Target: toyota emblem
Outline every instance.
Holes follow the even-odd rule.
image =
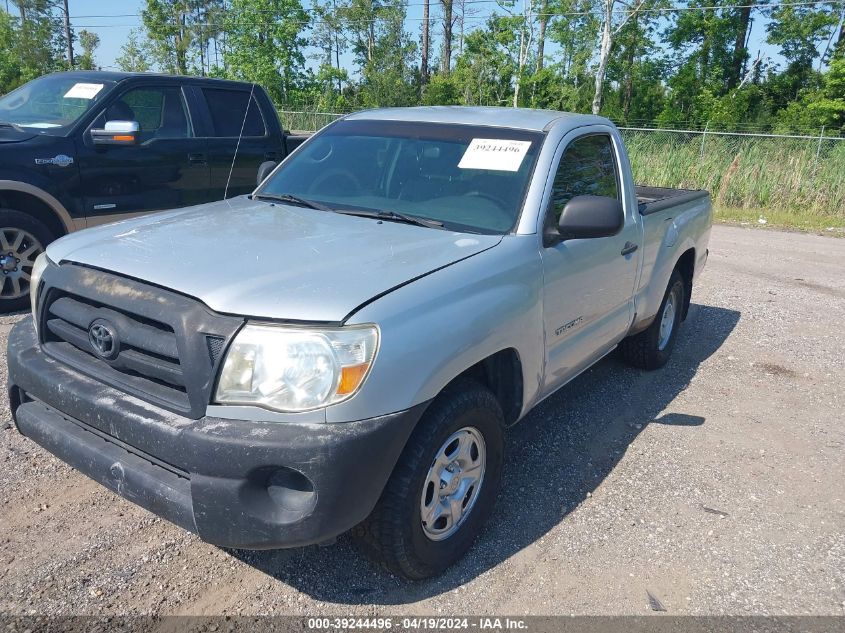
[[[89,341],[95,353],[102,358],[108,360],[114,359],[119,351],[119,343],[118,338],[113,326],[109,322],[102,320],[97,320],[89,327],[88,334]]]

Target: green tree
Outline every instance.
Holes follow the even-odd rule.
[[[97,69],[96,63],[94,59],[94,53],[100,42],[99,36],[87,30],[82,30],[79,34],[79,41],[83,51],[82,55],[77,56],[76,61],[78,68],[85,70],[93,70]]]
[[[777,115],[777,127],[782,131],[811,128],[816,129],[824,128],[829,134],[845,133],[845,55],[837,54],[831,61],[827,72],[823,75],[821,88],[804,91],[798,100],[791,103]]]
[[[522,17],[516,16],[494,14],[488,18],[485,27],[471,31],[465,38],[464,51],[456,60],[455,68],[453,72],[463,103],[470,105],[510,105],[514,92],[513,88],[518,65],[519,29]]]
[[[142,11],[142,19],[150,44],[151,54],[163,71],[176,74],[188,74],[189,52],[192,41],[190,22],[192,18],[192,8],[190,0],[146,0],[146,7]]]
[[[4,11],[4,26],[0,27],[4,30],[9,40],[8,46],[2,49],[8,60],[0,62],[0,67],[5,67],[10,79],[6,89],[8,90],[46,73],[64,69],[65,65],[62,55],[65,49],[65,40],[61,18],[54,12],[54,4],[47,0],[18,0],[15,4],[18,10],[18,17],[13,17]]]
[[[307,43],[301,34],[308,24],[308,15],[299,0],[232,0],[226,14],[226,25],[227,39],[223,57],[227,75],[231,78],[259,82],[277,103],[294,102],[305,82],[304,68],[305,64],[304,50]]]
[[[838,13],[833,6],[816,5],[808,6],[779,6],[770,12],[772,20],[767,26],[767,41],[779,47],[781,53],[788,62],[787,68],[773,83],[776,107],[783,108],[796,99],[801,91],[811,87],[818,88],[819,75],[813,71],[813,63],[820,56],[819,45],[830,37],[839,19]]]
[[[133,29],[129,34],[127,41],[121,48],[121,55],[116,58],[116,64],[122,70],[128,72],[146,72],[150,70],[150,65],[147,52],[144,43],[139,41],[139,35],[138,31]]]
[[[22,70],[20,64],[15,55],[11,54],[14,50],[17,37],[14,21],[10,15],[4,11],[0,11],[0,50],[9,53],[0,55],[0,95],[4,94],[17,87],[20,83],[22,74]]]

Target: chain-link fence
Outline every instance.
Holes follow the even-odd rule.
[[[717,132],[640,128],[620,128],[628,150],[637,182],[658,186],[708,189],[716,204],[721,207],[794,209],[802,212],[841,216],[845,221],[845,138],[820,136]]]
[[[314,111],[307,111],[279,110],[278,113],[283,126],[286,130],[312,132],[321,129],[321,128],[344,115],[343,113],[333,113]]]
[[[643,127],[619,127],[631,158],[636,181],[648,185],[709,190],[719,208],[794,210],[803,214],[817,214],[839,218],[845,224],[845,138],[824,135],[823,130],[817,137],[809,134],[783,135],[738,131],[687,130]],[[286,129],[315,131],[344,115],[340,113],[304,111],[279,111]]]

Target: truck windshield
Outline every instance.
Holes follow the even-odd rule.
[[[502,128],[432,123],[344,120],[330,126],[313,138],[291,157],[262,187],[258,194],[295,196],[342,211],[369,210],[433,220],[450,230],[489,233],[507,233],[515,227],[543,138],[540,133]]]
[[[98,80],[82,80],[79,76],[57,75],[48,75],[27,83],[8,94],[0,98],[0,124],[8,124],[49,133],[64,133],[70,125],[102,99],[115,82]]]

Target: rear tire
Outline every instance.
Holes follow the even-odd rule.
[[[438,575],[463,556],[473,543],[491,513],[500,487],[504,456],[504,418],[499,403],[490,391],[475,381],[466,380],[449,387],[434,400],[412,434],[375,508],[369,517],[355,529],[355,535],[363,550],[372,558],[394,574],[414,581]],[[424,513],[431,520],[423,522]]]
[[[682,319],[685,302],[685,287],[683,279],[678,271],[674,270],[670,278],[668,286],[659,310],[653,322],[646,330],[625,339],[619,345],[623,357],[629,364],[643,369],[652,370],[664,366],[669,359],[676,342]]]
[[[3,207],[0,211],[0,285],[0,312],[4,313],[26,309],[29,305],[30,276],[35,259],[55,237],[49,228],[39,220],[24,212]]]

